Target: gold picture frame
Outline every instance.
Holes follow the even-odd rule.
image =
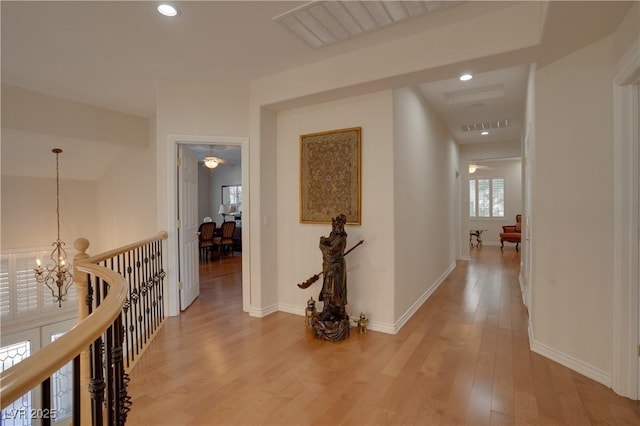
[[[361,126],[343,129],[300,135],[300,223],[331,223],[331,219],[340,214],[345,214],[347,218],[347,224],[361,224]]]

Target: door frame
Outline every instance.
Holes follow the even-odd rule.
[[[215,136],[205,135],[168,135],[168,142],[166,148],[166,159],[167,181],[166,191],[167,207],[167,222],[171,227],[167,240],[167,275],[168,289],[167,306],[169,316],[176,316],[180,314],[179,294],[177,273],[179,248],[177,234],[177,216],[178,200],[177,185],[178,175],[177,164],[178,144],[189,145],[203,144],[214,145],[235,145],[241,147],[241,183],[243,187],[243,216],[250,217],[249,154],[249,139],[245,137]],[[243,220],[242,245],[242,286],[243,312],[249,312],[250,306],[250,252],[249,248],[250,230],[249,220]]]
[[[612,388],[616,393],[636,400],[640,399],[640,361],[638,350],[640,346],[640,256],[638,244],[640,237],[640,187],[638,174],[640,143],[640,127],[638,116],[640,112],[638,88],[634,86],[640,84],[640,54],[638,49],[640,42],[635,42],[623,57],[613,84],[614,123],[614,214],[613,257],[614,261],[613,276],[613,336]]]

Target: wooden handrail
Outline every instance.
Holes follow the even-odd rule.
[[[82,260],[82,263],[92,263],[96,264],[105,260],[110,259],[124,253],[135,249],[158,240],[164,240],[168,238],[168,234],[166,231],[162,231],[156,236],[134,243],[115,249],[96,255],[90,257]]]
[[[107,296],[94,312],[64,335],[47,346],[0,374],[0,410],[4,408],[41,383],[86,349],[109,327],[120,314],[128,292],[126,283],[123,277],[116,272],[95,264],[86,264],[76,265],[77,270],[96,276],[109,283],[109,291]]]

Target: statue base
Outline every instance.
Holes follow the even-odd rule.
[[[333,341],[338,341],[346,339],[349,335],[350,327],[349,317],[345,316],[344,318],[335,320],[322,320],[317,316],[312,316],[309,321],[309,325],[315,337],[322,340]]]

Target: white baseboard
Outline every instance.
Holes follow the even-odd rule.
[[[500,241],[483,241],[483,246],[496,246],[500,247],[501,245]]]
[[[295,305],[280,303],[279,302],[277,310],[279,311],[297,315],[302,316],[304,316],[306,307]]]
[[[533,334],[530,327],[529,330],[531,351],[535,352],[556,362],[574,371],[600,383],[611,389],[612,384],[612,375],[609,373],[573,357],[546,345],[535,340],[532,336]]]
[[[375,321],[370,320],[367,325],[368,330],[381,332],[389,334],[395,334],[395,329],[394,324]],[[300,316],[305,316],[305,307],[295,305],[280,303],[278,306],[278,311],[284,312]]]
[[[518,280],[523,304],[528,311],[528,306],[525,293],[525,287],[523,278],[522,274],[522,270],[518,275]]]
[[[381,332],[389,334],[396,334],[402,327],[415,313],[456,267],[456,262],[453,262],[447,269],[425,293],[408,309],[396,323],[390,323],[374,321],[369,321],[367,328],[369,330]],[[294,305],[281,303],[261,310],[251,308],[250,315],[256,317],[263,317],[276,311],[280,311],[301,316],[305,316],[305,307]]]
[[[456,267],[456,262],[453,262],[447,269],[427,290],[395,323],[392,328],[392,334],[396,334],[404,325],[417,311],[431,295]]]
[[[369,321],[367,325],[367,329],[370,330],[380,332],[387,334],[396,334],[397,330],[393,323],[380,322],[376,321]]]
[[[249,315],[252,317],[262,318],[267,316],[278,311],[278,305],[274,304],[263,308],[259,308],[251,307],[249,311]]]

